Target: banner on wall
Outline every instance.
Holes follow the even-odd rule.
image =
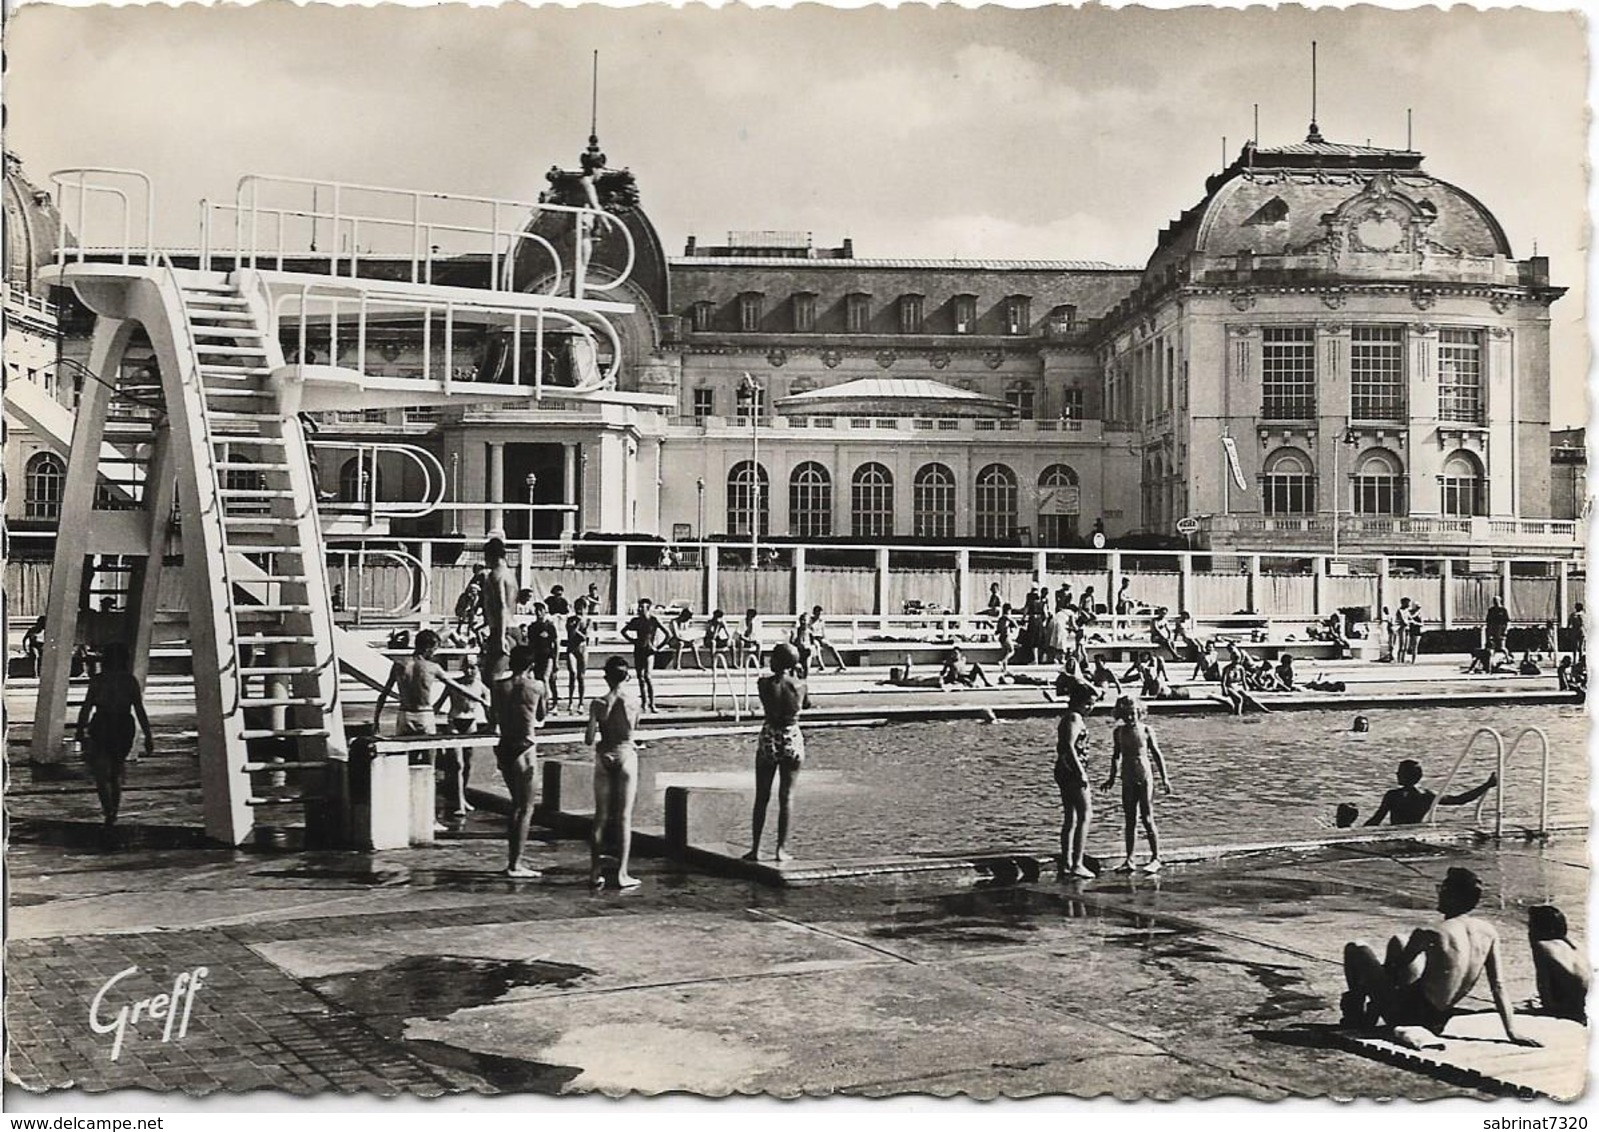
[[[1080,515],[1080,487],[1076,484],[1047,487],[1039,489],[1038,514],[1043,515]]]
[[[1235,439],[1229,436],[1223,436],[1222,442],[1233,479],[1240,490],[1247,491],[1247,484],[1241,468]]]

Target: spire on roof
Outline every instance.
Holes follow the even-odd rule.
[[[1312,40],[1312,96],[1311,119],[1308,133],[1305,140],[1309,144],[1320,144],[1325,142],[1324,136],[1320,133],[1317,121],[1317,42]]]

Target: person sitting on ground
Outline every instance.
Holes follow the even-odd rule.
[[[1296,674],[1293,667],[1293,655],[1283,650],[1279,655],[1275,675],[1279,690],[1291,692],[1297,690],[1296,681]]]
[[[1176,689],[1171,686],[1163,663],[1159,657],[1149,652],[1140,652],[1130,670],[1121,677],[1125,681],[1137,681],[1140,696],[1146,700],[1188,699],[1189,695],[1186,689]]]
[[[665,668],[669,662],[673,668],[681,669],[683,653],[686,649],[692,653],[697,669],[704,668],[697,641],[693,637],[691,629],[692,611],[687,608],[681,608],[667,621],[663,623],[664,635],[657,654],[661,657],[661,667]]]
[[[1114,688],[1115,694],[1119,697],[1122,693],[1122,684],[1120,680],[1108,666],[1103,656],[1096,654],[1092,662],[1092,670],[1089,678],[1096,688],[1102,688],[1108,685]]]
[[[1518,674],[1522,676],[1542,676],[1542,670],[1533,657],[1529,648],[1524,653],[1517,669]]]
[[[1437,908],[1445,917],[1442,926],[1417,928],[1406,941],[1393,936],[1382,959],[1369,945],[1357,940],[1345,945],[1344,970],[1348,990],[1341,998],[1342,1026],[1365,1029],[1384,1023],[1395,1028],[1416,1026],[1434,1035],[1441,1034],[1458,1005],[1484,973],[1508,1040],[1520,1046],[1538,1046],[1538,1041],[1518,1034],[1500,980],[1497,932],[1489,922],[1468,915],[1481,900],[1482,883],[1471,870],[1452,866],[1438,887]]]
[[[622,656],[609,657],[603,670],[608,692],[591,702],[584,743],[594,748],[595,760],[593,779],[595,808],[590,837],[591,863],[589,881],[592,888],[603,888],[603,849],[607,829],[615,828],[618,839],[617,886],[624,890],[638,887],[642,883],[628,872],[632,846],[632,819],[637,780],[637,750],[633,735],[639,721],[640,707],[625,687],[629,674],[628,662]]]
[[[145,754],[153,754],[153,737],[139,682],[132,673],[128,646],[122,642],[114,641],[106,645],[102,654],[102,667],[90,680],[77,719],[76,733],[81,755],[90,773],[102,811],[105,829],[110,830],[117,820],[129,756],[133,746],[135,721],[143,733]]]
[[[1559,691],[1570,691],[1570,675],[1573,665],[1573,657],[1562,657],[1556,668],[1557,683]]]
[[[1187,610],[1180,612],[1172,630],[1172,640],[1174,649],[1174,659],[1179,659],[1182,654],[1176,653],[1175,648],[1180,646],[1184,653],[1197,657],[1199,649],[1194,637],[1194,619]]]
[[[1220,681],[1221,667],[1219,656],[1213,641],[1205,640],[1200,647],[1191,681]]]
[[[1544,1014],[1572,1020],[1586,1025],[1586,1001],[1591,981],[1591,967],[1586,954],[1569,939],[1566,917],[1557,906],[1543,904],[1530,907],[1528,913],[1528,930],[1538,995],[1535,1006]]]
[[[1411,758],[1399,762],[1396,777],[1400,785],[1386,792],[1378,809],[1364,824],[1368,826],[1378,826],[1387,818],[1394,825],[1417,825],[1424,821],[1435,804],[1442,806],[1462,806],[1476,801],[1498,784],[1497,775],[1491,773],[1486,780],[1472,789],[1456,794],[1438,797],[1431,791],[1417,787],[1424,773],[1420,764]]]
[[[1162,606],[1154,609],[1151,614],[1150,629],[1151,643],[1158,649],[1163,649],[1169,651],[1175,660],[1178,654],[1166,625],[1167,608]]]
[[[718,665],[725,670],[729,667],[729,657],[732,646],[732,637],[722,609],[714,609],[704,629],[702,641],[710,660],[710,667],[714,673]],[[700,656],[696,651],[696,662]]]
[[[1585,653],[1576,657],[1569,670],[1566,678],[1567,690],[1575,693],[1585,702],[1587,677],[1586,658]]]
[[[947,688],[957,685],[973,688],[979,682],[985,687],[992,686],[980,664],[974,662],[967,666],[962,650],[957,646],[951,648],[945,660],[939,676],[940,683]]]
[[[1080,714],[1086,717],[1101,695],[1097,687],[1085,678],[1081,667],[1074,658],[1066,657],[1052,683],[1052,689],[1046,689],[1043,694],[1049,702],[1066,701]]]
[[[1244,670],[1235,654],[1234,660],[1223,668],[1218,698],[1229,707],[1233,714],[1241,716],[1246,706],[1252,707],[1261,712],[1270,712],[1270,709],[1250,694]]]
[[[1513,662],[1510,654],[1486,647],[1482,647],[1472,651],[1472,660],[1469,666],[1464,670],[1464,674],[1507,674],[1513,671]]]
[[[1341,613],[1335,612],[1328,615],[1319,623],[1322,638],[1333,643],[1338,646],[1340,658],[1349,650],[1349,644],[1344,629],[1343,617]]]

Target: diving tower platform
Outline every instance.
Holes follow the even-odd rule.
[[[608,295],[626,281],[627,271],[592,266],[594,244],[608,240],[626,270],[634,260],[628,228],[603,209],[254,175],[241,178],[232,203],[201,202],[202,247],[197,266],[180,266],[154,243],[153,187],[138,171],[88,167],[53,174],[64,207],[56,264],[41,272],[46,281],[71,288],[95,318],[85,380],[75,414],[33,388],[7,392],[7,411],[65,454],[67,464],[49,593],[32,762],[64,762],[70,667],[87,559],[116,554],[130,561],[126,601],[136,676],[145,675],[166,559],[181,554],[192,650],[205,830],[212,840],[241,845],[263,831],[304,824],[324,840],[372,845],[350,818],[348,748],[340,701],[340,670],[376,687],[386,681],[392,661],[334,623],[327,534],[384,530],[377,507],[324,505],[317,497],[309,413],[455,404],[532,407],[549,397],[651,405],[655,398],[616,389],[622,350],[613,319],[634,309]],[[450,241],[491,257],[486,287],[435,283],[435,261]],[[384,372],[374,338],[411,334],[421,347],[421,373],[402,377]],[[442,501],[444,472],[426,450],[388,443],[422,465],[427,496],[388,514],[424,515]],[[411,253],[405,279],[362,273],[375,234]],[[563,385],[546,364],[558,345],[572,361]],[[472,342],[482,363],[464,375],[457,361],[461,342]],[[154,360],[133,370],[129,346],[142,334]],[[64,218],[75,214],[79,244],[68,245]],[[316,253],[319,235],[348,252]]]

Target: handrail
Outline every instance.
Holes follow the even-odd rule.
[[[112,186],[89,184],[88,176],[95,174],[132,178],[139,182],[144,192],[144,244],[141,250],[146,266],[156,263],[153,233],[153,217],[155,209],[155,197],[153,185],[148,175],[138,170],[116,167],[84,166],[61,169],[52,172],[49,177],[58,190],[58,197],[64,207],[67,190],[75,188],[78,194],[77,262],[82,263],[87,239],[87,194],[92,191],[116,196],[122,201],[122,264],[129,264],[134,250],[131,245],[131,207],[127,193]],[[66,264],[67,242],[66,207],[59,210],[56,256],[58,267]]]
[[[260,195],[263,185],[295,186],[328,191],[333,202],[327,217],[336,227],[347,220],[356,226],[362,223],[406,225],[412,228],[411,253],[413,277],[419,264],[418,239],[430,226],[422,217],[422,204],[428,200],[488,207],[489,225],[475,229],[497,243],[500,234],[510,235],[513,230],[502,225],[501,209],[535,216],[542,211],[571,214],[577,227],[596,220],[621,233],[627,252],[623,270],[611,282],[591,284],[579,276],[576,289],[578,298],[587,290],[604,291],[615,289],[627,280],[636,262],[636,247],[631,233],[619,218],[603,209],[457,193],[450,193],[265,174],[246,174],[238,180],[235,193],[236,266],[245,266],[244,249],[245,212],[250,212],[249,266],[256,267],[258,226],[255,218],[261,210]],[[347,193],[392,197],[409,206],[410,220],[352,214],[341,205]],[[512,290],[514,281],[508,270],[502,287],[500,280],[501,252],[491,247],[491,289]],[[341,255],[336,244],[330,255],[330,274],[336,274]],[[352,240],[350,259],[353,266],[359,259],[359,249]]]
[[[1482,726],[1477,729],[1461,752],[1438,794],[1439,799],[1447,794],[1465,759],[1475,746],[1478,738],[1488,734],[1495,743],[1496,785],[1493,791],[1495,802],[1494,838],[1498,839],[1502,836],[1503,813],[1503,785],[1506,751],[1502,736],[1494,727]],[[1436,825],[1440,807],[1435,804],[1428,815],[1428,825]],[[1475,819],[1480,820],[1481,809],[1486,802],[1486,794],[1479,801]]]
[[[622,361],[621,340],[612,322],[601,312],[585,311],[582,319],[570,312],[540,308],[533,310],[493,303],[423,298],[382,293],[381,282],[369,288],[346,282],[317,282],[280,294],[272,306],[273,333],[280,331],[286,319],[297,318],[299,355],[302,359],[309,344],[309,327],[326,319],[329,351],[336,357],[341,302],[354,308],[357,356],[353,368],[365,374],[368,360],[368,324],[375,313],[406,314],[421,321],[423,381],[439,381],[447,393],[452,380],[453,358],[445,357],[442,378],[433,377],[432,323],[435,317],[443,316],[446,345],[452,345],[458,317],[464,314],[508,319],[512,338],[511,384],[520,386],[521,339],[524,319],[534,322],[535,368],[531,388],[536,399],[544,392],[543,353],[546,320],[568,328],[594,346],[596,323],[612,349],[609,366],[599,368],[598,381],[558,388],[567,393],[584,393],[614,386]],[[311,303],[325,303],[329,309],[323,315],[312,315]],[[287,313],[290,303],[298,304],[296,314]]]
[[[1546,732],[1539,726],[1527,726],[1522,729],[1510,745],[1506,755],[1507,759],[1518,750],[1522,741],[1534,734],[1541,742],[1541,765],[1540,788],[1539,819],[1538,833],[1543,836],[1548,830],[1548,788],[1550,753],[1550,745]]]
[[[353,599],[346,593],[345,611],[360,614],[369,613],[381,618],[397,618],[420,612],[432,594],[431,578],[420,559],[403,550],[383,548],[369,550],[362,549],[329,549],[329,556],[338,556],[347,570],[351,556],[359,556],[359,568],[364,568],[367,558],[390,559],[406,568],[410,579],[406,600],[391,608],[368,607],[360,603],[360,584],[358,578]]]
[[[239,656],[237,617],[233,594],[234,583],[228,561],[228,542],[220,485],[217,480],[215,461],[216,446],[211,428],[196,338],[175,266],[164,251],[159,259],[182,316],[183,336],[187,345],[194,380],[199,383],[198,397],[199,421],[207,454],[205,469],[211,481],[211,503],[199,510],[201,519],[212,513],[216,518],[218,540],[222,550],[221,567],[230,656],[220,671],[225,673],[230,666],[234,672],[234,704],[221,718],[229,719],[239,712],[243,699],[243,676]],[[186,387],[190,384],[180,367],[179,377]]]
[[[374,468],[377,454],[383,452],[395,453],[409,460],[420,468],[427,484],[422,502],[413,506],[396,500],[385,506],[377,499],[375,476],[369,497],[353,501],[373,519],[380,515],[392,517],[422,517],[433,513],[442,502],[448,486],[442,463],[431,451],[416,445],[376,442],[364,443],[358,442],[310,441],[310,447],[320,450],[355,451],[360,459],[371,453]],[[351,513],[353,508],[338,505],[337,501],[332,505],[323,505],[322,509],[332,513]]]

